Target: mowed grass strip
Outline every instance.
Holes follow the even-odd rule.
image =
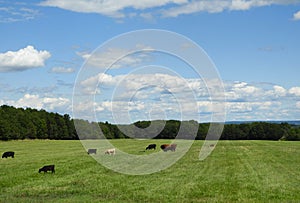
[[[0,202],[300,202],[300,142],[249,141],[219,141],[213,153],[203,161],[198,160],[199,154],[203,141],[195,141],[190,150],[177,162],[165,170],[149,175],[132,176],[117,173],[106,168],[99,164],[90,156],[86,152],[79,141],[30,140],[16,141],[0,142],[0,152],[9,151],[15,151],[15,158],[0,159]],[[113,145],[129,153],[141,155],[158,152],[160,144],[171,143],[171,140],[111,140]],[[55,164],[55,174],[47,173],[38,174],[38,169],[47,164]],[[157,149],[143,152],[150,143],[157,143]],[[98,153],[104,156],[104,149],[98,149]]]

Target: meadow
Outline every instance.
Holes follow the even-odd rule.
[[[87,154],[80,141],[34,140],[24,140],[20,141],[12,141],[0,142],[0,154],[7,150],[15,151],[15,158],[0,159],[0,202],[300,202],[300,142],[270,141],[219,141],[211,155],[203,161],[199,161],[198,157],[203,141],[195,141],[191,148],[180,160],[170,167],[154,174],[137,176],[121,174],[110,170],[101,165]],[[125,139],[121,140],[110,140],[113,144],[132,154],[147,153],[155,153],[155,151],[140,152],[150,143],[155,143],[159,145],[166,142],[166,140],[142,140]],[[55,164],[55,173],[38,173],[38,169],[47,164]]]

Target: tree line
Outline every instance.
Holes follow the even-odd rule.
[[[50,139],[63,140],[90,139],[105,138],[109,139],[128,138],[143,138],[166,139],[174,139],[175,137],[183,139],[191,139],[204,140],[209,130],[210,123],[199,123],[195,121],[179,121],[175,120],[161,121],[140,121],[127,125],[117,125],[106,122],[90,122],[86,120],[78,119],[73,119],[67,114],[61,115],[57,113],[50,112],[29,108],[25,109],[4,105],[0,106],[0,140],[33,139]],[[230,124],[225,124],[224,128],[220,140],[286,140],[295,141],[300,140],[300,126],[286,123],[251,122],[252,123]],[[101,128],[101,133],[98,132]]]

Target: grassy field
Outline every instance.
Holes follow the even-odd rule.
[[[132,176],[116,173],[100,165],[91,157],[86,152],[79,141],[73,141],[25,140],[26,141],[16,141],[0,142],[0,152],[11,150],[16,152],[15,158],[0,159],[0,202],[300,202],[300,142],[245,141],[220,141],[211,155],[203,161],[198,160],[199,152],[203,142],[197,140],[185,156],[168,169],[149,175]],[[164,140],[112,140],[116,146],[122,146],[123,150],[138,154],[151,142],[159,144],[167,142]],[[37,169],[47,164],[56,164],[56,173],[39,174]],[[153,150],[143,153],[155,153]]]

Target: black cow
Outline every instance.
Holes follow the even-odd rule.
[[[56,165],[45,165],[47,166],[43,166],[43,167],[39,169],[39,174],[41,172],[45,172],[43,173],[50,171],[53,173],[55,172],[55,168],[54,170],[55,166]]]
[[[88,149],[88,152],[86,153],[91,154],[96,154],[97,149]]]
[[[14,155],[15,153],[11,151],[7,151],[9,152],[4,152],[2,156],[2,158],[6,158],[10,157],[14,158]]]
[[[156,147],[156,144],[149,144],[146,148],[146,150],[154,149],[155,151]]]

